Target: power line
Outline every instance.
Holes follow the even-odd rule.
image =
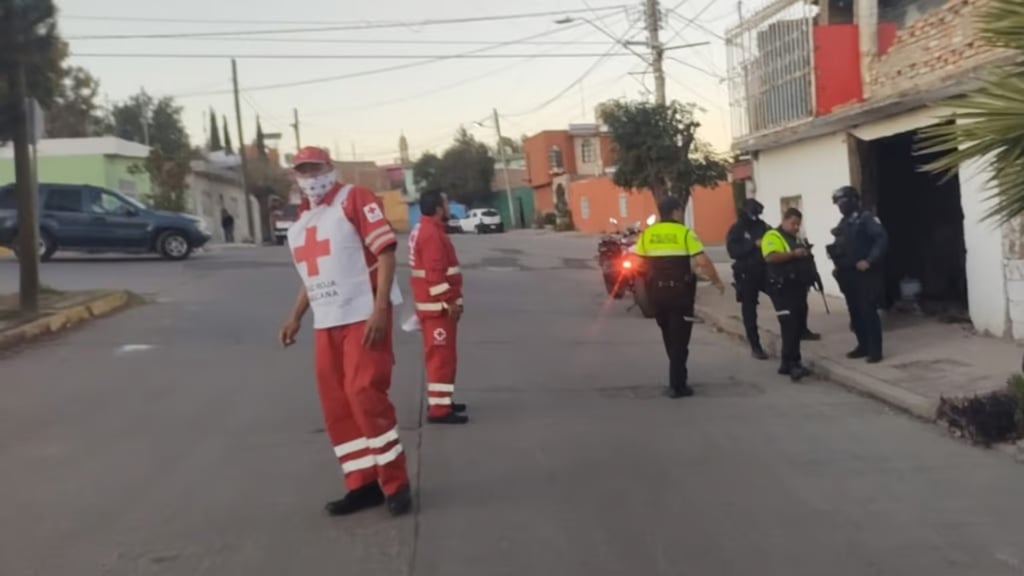
[[[547,30],[542,32],[480,48],[452,55],[451,57],[436,58],[432,60],[411,62],[379,68],[344,74],[296,81],[245,88],[249,92],[297,87],[357,78],[369,76],[408,69],[453,59],[459,56],[476,54],[517,43],[526,40],[531,40],[556,33],[556,31]],[[231,91],[208,91],[176,95],[177,98],[184,98],[201,96],[222,95]]]
[[[486,22],[497,22],[522,19],[547,18],[588,11],[587,9],[567,10],[470,17],[399,22],[374,22],[354,23],[306,28],[214,31],[205,32],[147,33],[92,35],[65,37],[66,40],[105,39],[103,40],[190,38],[236,36],[260,36],[270,34],[289,34],[300,33],[383,29],[392,28],[406,28]],[[597,10],[608,11],[625,9],[625,5],[594,8]],[[209,20],[189,23],[209,23]]]
[[[453,89],[462,87],[468,84],[503,73],[513,68],[535,60],[533,56],[499,68],[489,70],[485,73],[458,80],[442,86],[422,92],[386,101],[379,101],[368,105],[348,107],[321,112],[306,113],[305,117],[323,117],[338,113],[367,110],[415,100]],[[581,21],[568,26],[562,27],[559,31],[565,31],[582,26],[586,22]],[[563,43],[570,46],[576,43],[572,40],[568,40]],[[618,19],[622,15],[615,15],[611,18]],[[600,42],[601,45],[606,45],[606,42]],[[610,17],[606,16],[602,19],[606,20]],[[591,33],[587,31],[584,35]]]
[[[429,39],[416,40],[402,39],[358,39],[346,38],[342,39],[324,38],[257,38],[235,37],[204,37],[195,39],[179,38],[172,38],[167,40],[209,41],[242,42],[247,44],[262,43],[319,44],[368,45],[441,45],[464,46],[478,46],[492,44],[501,40],[486,41]],[[606,46],[606,41],[535,40],[517,43],[524,45],[549,46]],[[80,41],[94,40],[91,38],[85,38]]]
[[[417,60],[466,59],[568,59],[631,55],[626,53],[616,54],[596,53],[521,53],[483,54],[466,54],[462,53],[444,54],[301,54],[235,54],[213,53],[177,54],[171,53],[73,53],[75,57],[88,58],[156,59],[204,59],[273,60],[392,60],[396,59]]]
[[[559,99],[583,81],[590,74],[606,61],[627,39],[629,35],[636,23],[630,23],[630,25],[617,42],[613,42],[612,46],[604,54],[600,56],[577,78],[554,96],[533,108],[523,112],[504,115],[506,116],[515,117],[527,115],[540,111]]]

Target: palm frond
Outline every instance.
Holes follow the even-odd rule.
[[[962,164],[974,161],[984,161],[990,169],[986,185],[988,206],[984,219],[1004,223],[1024,213],[1024,65],[1012,64],[992,69],[980,88],[962,97],[941,104],[952,111],[944,118],[947,122],[922,129],[915,152],[922,155],[943,155],[923,166],[923,170],[949,178],[957,174]],[[1024,56],[1024,3],[1019,0],[992,0],[978,18],[982,39],[990,45],[1012,49]]]

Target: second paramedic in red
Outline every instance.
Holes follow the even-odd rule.
[[[437,424],[463,424],[469,421],[464,412],[467,406],[453,402],[457,360],[457,329],[463,310],[462,277],[454,247],[445,230],[445,223],[449,216],[447,200],[441,192],[435,189],[424,192],[419,199],[421,220],[409,238],[410,251],[411,285],[417,315],[420,321],[425,353],[425,366],[427,385],[428,421]]]

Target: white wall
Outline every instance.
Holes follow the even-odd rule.
[[[213,237],[213,242],[224,242],[224,236],[221,224],[221,198],[225,199],[224,204],[235,219],[235,242],[252,242],[253,236],[249,228],[241,187],[205,177],[197,172],[189,176],[190,180],[191,202],[190,211],[205,220]],[[250,196],[255,228],[259,230],[259,213],[258,202]]]
[[[839,222],[840,214],[831,201],[831,194],[837,187],[850,184],[849,160],[845,134],[840,133],[807,140],[783,147],[760,152],[754,162],[755,197],[764,205],[763,219],[771,226],[777,226],[781,219],[781,198],[800,195],[804,216],[803,224],[806,237],[814,246],[814,252],[827,294],[840,295],[838,287],[829,271],[833,269],[825,251],[825,246],[833,241],[831,230]]]
[[[971,320],[976,330],[1000,337],[1006,336],[1008,288],[1017,292],[1017,318],[1015,324],[1024,328],[1024,280],[1009,283],[1004,280],[1004,261],[1002,229],[993,223],[980,221],[986,210],[984,199],[988,194],[986,182],[989,172],[985,161],[973,161],[960,166],[961,203],[964,213],[964,232],[966,247],[966,270],[968,282],[968,298]],[[1014,336],[1020,338],[1023,334]]]
[[[848,147],[843,132],[761,152],[753,164],[757,199],[765,205],[764,220],[775,226],[780,218],[780,198],[801,194],[807,238],[815,245],[815,254],[821,270],[831,270],[823,247],[832,241],[830,231],[839,220],[838,212],[831,202],[831,192],[836,188],[850,183]],[[964,216],[969,309],[972,321],[977,330],[1000,337],[1006,335],[1007,320],[1012,320],[1015,338],[1024,339],[1024,262],[1008,261],[1004,256],[1002,228],[981,221],[985,208],[987,168],[985,162],[973,162],[960,167],[961,200]],[[939,108],[926,108],[850,129],[854,135],[865,140],[873,140],[920,128],[937,122],[947,111]],[[838,296],[838,288],[830,274],[823,274],[826,291]],[[1012,279],[1008,280],[1004,270],[1011,272]]]

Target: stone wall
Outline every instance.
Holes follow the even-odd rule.
[[[1012,220],[1003,226],[1003,243],[1004,271],[1006,286],[1008,318],[1010,333],[1015,340],[1024,340],[1024,217],[1019,217]]]
[[[947,80],[1006,56],[1006,51],[985,45],[980,39],[976,17],[987,5],[990,0],[950,0],[940,8],[934,10],[899,31],[891,48],[882,56],[875,56],[869,63],[867,94],[872,98],[882,98],[918,89],[922,90],[941,85]]]

